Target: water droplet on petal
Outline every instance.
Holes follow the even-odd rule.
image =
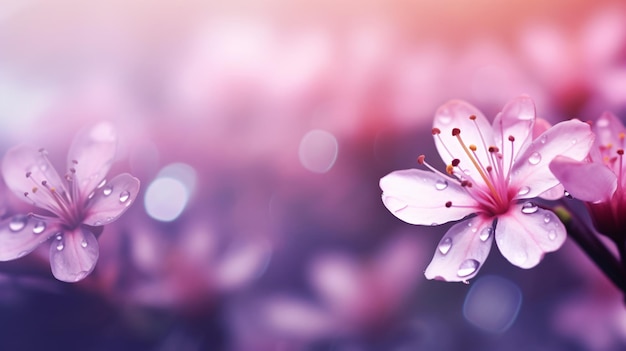
[[[452,239],[449,237],[445,237],[440,243],[438,247],[438,250],[444,255],[448,253],[452,245]]]
[[[20,251],[22,252],[18,253],[17,258],[20,258],[24,256],[29,252],[25,251]]]
[[[493,228],[491,227],[485,227],[481,232],[479,236],[480,240],[484,242],[488,240],[490,237],[493,231]]]
[[[58,234],[57,234],[55,238],[57,241],[61,241],[62,239],[62,235]]]
[[[435,188],[438,190],[443,190],[447,188],[448,187],[448,183],[447,181],[443,179],[440,179],[436,181]]]
[[[83,240],[81,242],[81,247],[86,248],[88,245],[87,241]]]
[[[42,221],[40,221],[36,223],[32,230],[34,234],[40,234],[44,231],[46,227],[46,223]]]
[[[100,226],[104,224],[100,221],[95,221],[93,225],[96,226]]]
[[[14,216],[9,224],[9,229],[12,231],[16,232],[21,230],[25,227],[26,223],[26,217],[22,216]]]
[[[537,152],[533,152],[528,159],[528,162],[532,165],[536,165],[540,162],[542,157],[540,156],[542,155]]]
[[[130,197],[130,193],[128,191],[124,191],[120,193],[119,201],[123,203],[127,201]]]
[[[103,189],[103,193],[105,196],[109,196],[112,192],[113,188],[110,184],[109,186],[107,186]]]
[[[60,243],[57,244],[56,248],[58,251],[62,251],[64,248],[64,244],[60,242]]]
[[[475,272],[476,272],[479,266],[479,262],[477,260],[473,259],[467,259],[460,265],[457,274],[460,277],[465,277],[470,275]]]
[[[551,240],[555,240],[557,237],[557,232],[554,230],[550,230],[548,233],[548,238]]]
[[[537,212],[538,210],[538,206],[531,202],[526,202],[522,207],[521,211],[525,214],[532,214]]]
[[[567,191],[564,191],[564,196],[567,198],[571,199],[573,198],[571,194]]]
[[[520,188],[518,192],[518,195],[523,196],[529,194],[531,189],[527,186],[524,186]]]
[[[547,140],[547,136],[546,135],[542,135],[544,136],[541,136],[540,141],[541,144],[545,144]]]
[[[106,184],[107,180],[105,179],[103,179],[98,185],[97,187],[98,189],[103,187]]]
[[[548,214],[547,213],[544,217],[544,223],[550,223],[551,219],[551,216]]]

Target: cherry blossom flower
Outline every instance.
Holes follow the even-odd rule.
[[[473,277],[486,259],[494,238],[501,253],[513,264],[522,268],[531,268],[538,264],[545,253],[557,250],[566,239],[566,230],[554,213],[525,200],[536,197],[559,185],[559,181],[551,174],[548,164],[559,154],[581,161],[590,149],[594,138],[588,124],[575,120],[558,123],[537,136],[533,131],[536,119],[534,103],[528,96],[520,96],[507,104],[491,125],[478,109],[464,101],[453,100],[440,107],[436,113],[432,131],[438,152],[446,164],[446,174],[438,171],[420,156],[417,161],[432,171],[410,169],[391,172],[380,180],[383,203],[395,216],[408,223],[420,225],[434,225],[464,219],[450,228],[440,242],[433,258],[425,272],[426,278],[450,281],[465,281]]]
[[[93,271],[99,255],[99,246],[95,235],[101,234],[102,226],[119,218],[129,207],[138,193],[140,181],[129,174],[124,173],[108,180],[105,177],[114,160],[117,139],[113,127],[108,123],[101,123],[92,128],[78,133],[70,148],[67,160],[68,171],[61,177],[52,166],[45,149],[36,149],[26,145],[19,145],[8,150],[2,162],[2,173],[8,188],[21,198],[42,210],[42,213],[33,213],[13,216],[0,222],[0,261],[6,261],[19,258],[34,250],[39,245],[51,239],[50,258],[52,273],[57,279],[68,282],[75,282],[84,278]]]
[[[557,157],[551,162],[550,167],[553,173],[562,183],[570,194],[586,203],[596,228],[602,233],[619,242],[624,242],[624,230],[626,226],[626,192],[624,188],[626,184],[623,174],[626,166],[623,161],[625,142],[626,130],[618,118],[610,112],[605,112],[593,126],[596,135],[596,139],[588,157],[583,162],[563,156]]]

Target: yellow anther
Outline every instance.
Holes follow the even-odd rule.
[[[626,134],[624,132],[620,132],[622,133],[619,133],[619,138],[620,140],[624,140],[626,136]]]
[[[454,167],[450,164],[448,166],[447,164],[446,171],[447,173],[451,175],[453,175],[453,171]]]
[[[475,152],[477,149],[476,145],[472,144],[471,145],[470,143],[469,148],[471,151]]]

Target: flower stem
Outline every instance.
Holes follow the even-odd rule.
[[[583,250],[613,283],[618,288],[626,295],[626,271],[619,261],[597,236],[591,228],[576,216],[563,206],[557,206],[554,210],[565,226],[569,235]],[[620,255],[626,254],[626,247],[619,247]]]

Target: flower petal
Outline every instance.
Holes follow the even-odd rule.
[[[382,198],[384,204],[395,216],[404,221],[412,224],[427,225],[435,225],[462,218],[475,212],[478,205],[458,183],[450,178],[428,171],[413,169],[394,171],[380,180],[380,186],[383,191]],[[446,203],[450,201],[452,206],[446,208]]]
[[[546,131],[553,126],[548,121],[542,118],[537,117],[534,124],[532,134],[532,138],[533,140],[537,138]]]
[[[532,140],[532,134],[535,121],[535,105],[531,98],[527,96],[521,96],[506,104],[502,111],[496,117],[493,123],[495,146],[498,146],[502,155],[504,165],[509,165],[516,154],[523,151]],[[514,141],[509,141],[509,137],[513,137]]]
[[[467,148],[472,144],[478,148],[476,154],[483,164],[489,164],[489,156],[487,150],[480,150],[495,144],[494,143],[492,127],[482,113],[472,105],[466,102],[458,100],[452,100],[442,106],[437,110],[434,121],[433,127],[439,129],[441,133],[434,138],[437,149],[446,166],[455,158],[461,161],[459,167],[465,168],[474,166],[470,157],[457,138],[452,135],[452,130],[457,127],[461,132],[461,137]],[[475,120],[470,119],[471,115],[476,116]]]
[[[26,215],[15,215],[0,222],[0,261],[7,261],[19,258],[29,253],[42,243],[46,241],[53,235],[59,231],[59,223],[50,218],[50,220]]]
[[[538,195],[538,197],[539,197],[546,200],[557,200],[563,197],[565,193],[565,189],[562,184],[559,184]]]
[[[582,160],[588,153],[593,142],[594,136],[588,124],[575,120],[558,123],[533,141],[522,154],[518,155],[512,168],[511,179],[511,188],[527,188],[519,198],[533,198],[556,186],[559,182],[550,170],[549,165],[554,158],[560,155],[569,157],[576,160]]]
[[[83,199],[87,197],[105,177],[113,162],[116,150],[117,137],[113,126],[107,122],[103,122],[93,127],[82,131],[76,135],[68,153],[67,167],[75,170],[75,176],[79,191]]]
[[[488,256],[493,238],[493,219],[485,217],[478,216],[471,219],[466,220],[456,224],[449,229],[440,242],[433,258],[426,270],[425,275],[427,279],[433,279],[449,281],[466,281],[475,276]]]
[[[20,198],[29,203],[48,210],[58,207],[49,192],[44,190],[45,187],[55,188],[57,192],[63,193],[67,191],[64,183],[50,163],[45,150],[39,151],[32,147],[25,145],[19,145],[7,151],[2,161],[2,173],[8,187]],[[42,185],[43,182],[48,185]],[[24,195],[28,193],[27,197]]]
[[[88,225],[95,226],[103,225],[111,222],[115,220],[125,212],[136,198],[139,192],[140,182],[138,179],[126,173],[118,175],[104,186],[96,190],[93,196],[89,201],[87,205],[88,206],[87,213],[83,222]]]
[[[496,229],[496,242],[503,256],[511,263],[522,268],[532,268],[540,262],[546,252],[551,252],[559,249],[566,239],[566,231],[563,225],[555,214],[548,210],[541,209],[531,202],[515,205],[506,214],[499,217]]]
[[[562,156],[558,156],[549,165],[552,172],[563,185],[568,192],[578,199],[589,202],[609,201],[617,188],[617,177],[608,167],[601,163],[591,162],[581,162]]]
[[[99,254],[99,248],[97,240],[93,234],[86,228],[81,226],[71,231],[66,231],[54,238],[50,248],[50,262],[53,275],[59,280],[67,282],[76,282],[84,278],[94,270]]]
[[[604,112],[598,119],[594,125],[595,130],[596,134],[596,146],[605,146],[611,144],[615,146],[620,145],[620,140],[619,136],[626,131],[622,123],[615,115],[610,112]]]

